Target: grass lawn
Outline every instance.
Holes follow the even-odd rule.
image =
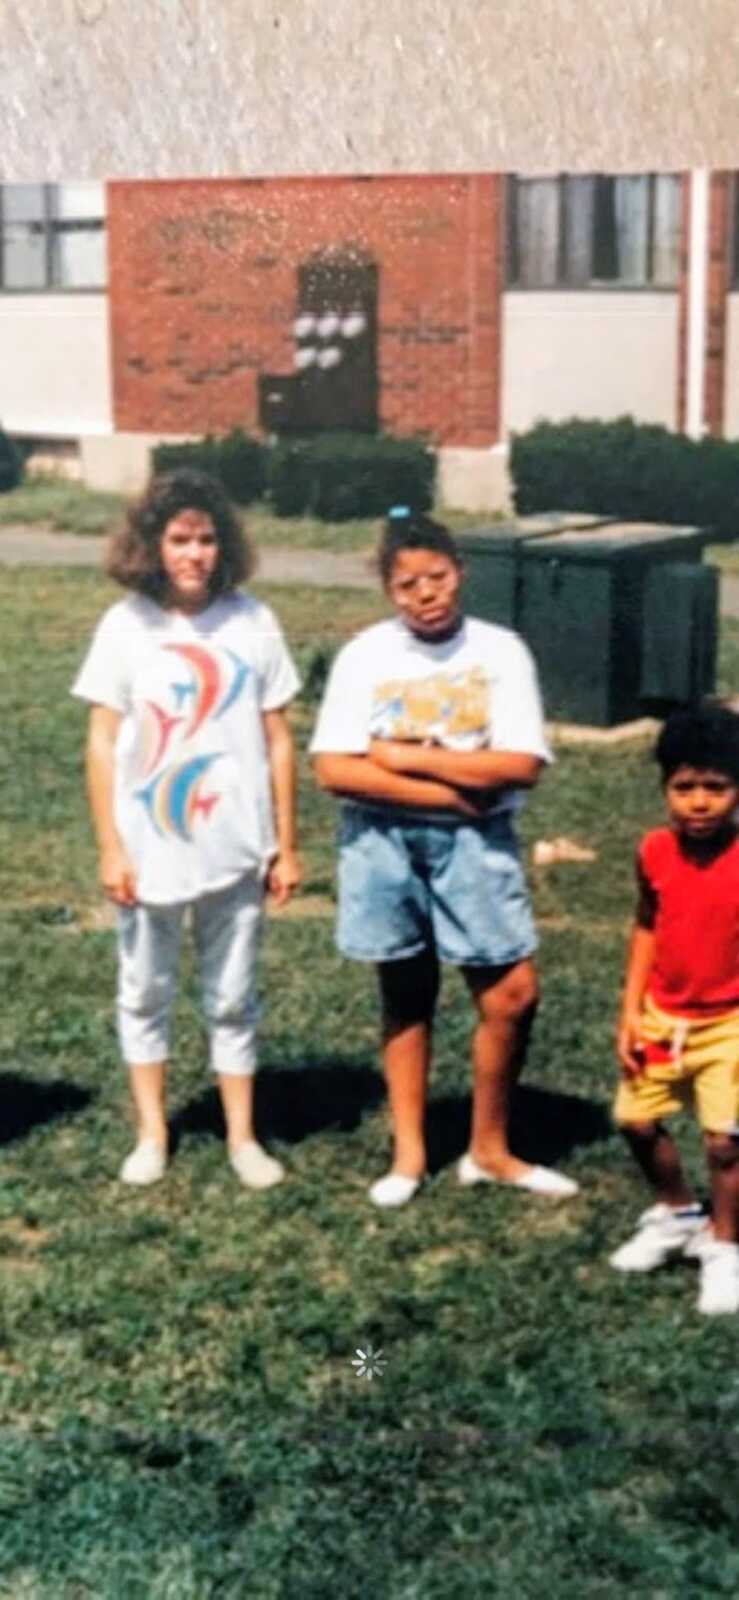
[[[115,946],[94,890],[95,866],[80,784],[84,713],[66,693],[93,621],[112,592],[94,572],[0,569],[3,728],[0,809],[3,1122],[0,1195],[0,1594],[37,1600],[327,1600],[466,1600],[492,1596],[671,1600],[735,1594],[739,1585],[736,1320],[697,1317],[695,1272],[685,1264],[643,1280],[619,1279],[606,1262],[646,1200],[610,1122],[613,1016],[630,905],[634,839],[661,814],[657,785],[644,748],[565,751],[526,811],[525,838],[566,833],[598,850],[597,864],[540,869],[533,882],[541,928],[544,1001],[515,1115],[518,1149],[577,1176],[582,1197],[559,1207],[504,1190],[459,1191],[452,1168],[467,1136],[469,1014],[459,981],[446,974],[429,1120],[434,1178],[413,1206],[393,1216],[372,1212],[365,1189],[387,1159],[384,1091],[377,1064],[375,999],[369,972],[335,955],[331,919],[333,805],[302,778],[305,885],[295,909],[269,919],[262,969],[266,997],[259,1099],[260,1131],[289,1167],[289,1182],[262,1196],[240,1190],[225,1163],[219,1114],[205,1075],[191,970],[179,1011],[171,1099],[175,1156],[165,1182],[149,1193],[123,1190],[114,1177],[129,1143],[127,1100],[111,1023]],[[267,590],[304,664],[379,611],[371,594]],[[388,1366],[372,1383],[357,1377],[350,1361],[369,1342],[383,1350]],[[739,627],[725,628],[723,686],[737,688]],[[302,701],[296,720],[304,744],[313,708]],[[697,1136],[687,1128],[684,1148],[700,1174]]]
[[[41,525],[53,530],[95,535],[106,534],[119,522],[126,502],[122,495],[91,490],[78,483],[37,479],[28,481],[14,491],[0,495],[0,525]],[[379,525],[375,518],[338,523],[326,523],[309,517],[282,519],[275,516],[263,504],[254,504],[243,511],[245,524],[258,547],[320,548],[336,552],[374,549]],[[459,531],[495,522],[495,514],[452,512],[442,513],[451,527]]]

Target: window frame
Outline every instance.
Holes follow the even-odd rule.
[[[739,171],[733,171],[730,175],[729,234],[728,245],[728,293],[736,293],[739,289]]]
[[[573,173],[563,172],[542,174],[541,179],[555,181],[557,185],[557,235],[556,244],[557,282],[547,285],[533,285],[522,283],[519,278],[520,248],[517,237],[517,219],[516,191],[519,184],[536,181],[539,175],[512,173],[506,174],[505,235],[505,270],[504,291],[520,294],[676,294],[679,290],[679,259],[674,283],[655,283],[652,279],[655,258],[656,178],[671,177],[680,180],[681,172],[638,173]],[[641,283],[592,276],[582,283],[568,282],[565,277],[567,230],[566,181],[581,178],[606,179],[613,182],[617,177],[645,177],[649,180],[647,192],[647,279]],[[739,228],[737,234],[737,272],[736,287],[739,288]],[[591,254],[591,266],[595,256],[594,239]]]
[[[60,185],[56,183],[44,183],[40,185],[42,192],[42,216],[31,224],[43,230],[44,248],[44,285],[9,285],[5,283],[4,192],[12,185],[0,182],[0,296],[98,295],[107,293],[109,288],[109,275],[107,271],[98,285],[67,285],[54,281],[55,241],[63,233],[73,231],[101,232],[104,236],[108,228],[104,197],[105,189],[103,184],[103,208],[99,217],[81,216],[59,216],[55,210],[55,197]]]

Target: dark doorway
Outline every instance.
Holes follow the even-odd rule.
[[[262,375],[260,382],[260,421],[267,430],[307,433],[334,429],[376,432],[378,423],[377,325],[378,266],[361,250],[350,248],[318,252],[298,267],[298,296],[293,324],[295,372],[291,378]]]

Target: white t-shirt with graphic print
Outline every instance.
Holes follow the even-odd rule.
[[[420,639],[397,617],[368,627],[340,651],[331,670],[311,744],[312,753],[366,754],[373,738],[418,741],[465,752],[488,748],[533,755],[550,762],[535,666],[528,648],[514,631],[467,616],[454,636],[440,643]],[[507,788],[492,804],[490,815],[520,808],[523,792]],[[411,808],[380,802],[370,802],[397,813],[410,816]],[[416,813],[429,820],[430,811]]]
[[[144,903],[173,905],[228,886],[249,871],[263,872],[276,848],[269,766],[261,713],[285,706],[299,688],[299,679],[276,618],[269,608],[249,595],[230,594],[193,615],[166,610],[143,596],[126,597],[104,613],[71,691],[75,696],[123,714],[114,752],[114,810],[116,827],[137,874],[137,896]]]

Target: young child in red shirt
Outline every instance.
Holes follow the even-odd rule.
[[[698,1308],[704,1315],[739,1312],[739,841],[735,811],[739,802],[739,716],[724,706],[709,705],[673,714],[665,723],[654,752],[662,773],[670,826],[649,832],[640,845],[637,861],[639,896],[618,1030],[617,1051],[623,1074],[613,1112],[656,1195],[656,1203],[642,1215],[636,1232],[610,1259],[618,1271],[651,1271],[676,1254],[694,1255],[701,1263],[701,1285]],[[690,1104],[695,1108],[703,1133],[711,1180],[713,1221],[710,1228],[683,1174],[677,1147],[660,1120]]]

